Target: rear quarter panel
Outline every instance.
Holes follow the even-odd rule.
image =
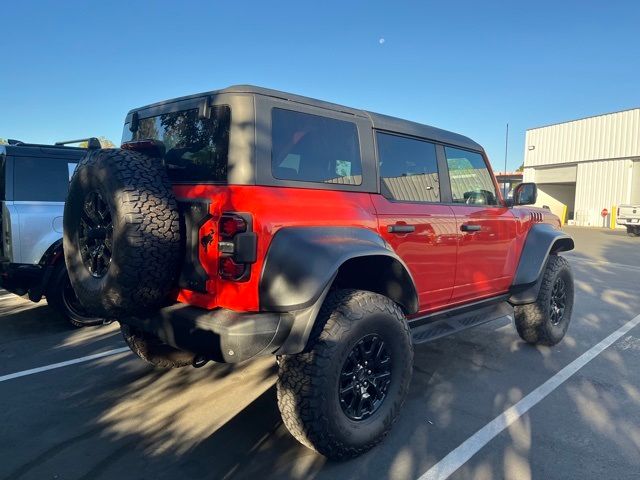
[[[233,310],[256,311],[260,310],[258,286],[264,264],[264,260],[272,238],[279,229],[290,226],[320,226],[335,227],[339,226],[364,227],[377,232],[377,223],[369,193],[277,187],[251,186],[174,185],[174,192],[178,198],[202,199],[210,202],[209,212],[212,217],[200,228],[200,238],[212,234],[212,242],[206,247],[201,243],[199,247],[199,258],[209,277],[206,294],[185,290],[179,291],[178,300],[209,309],[221,307]],[[240,212],[252,214],[253,230],[257,235],[257,261],[252,266],[249,280],[245,282],[224,281],[218,277],[218,220],[224,212]]]
[[[62,237],[62,219],[64,208],[64,202],[39,202],[18,201],[12,202],[11,217],[13,240],[13,263],[37,264],[50,246]]]

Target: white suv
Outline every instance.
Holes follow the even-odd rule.
[[[69,179],[79,161],[88,149],[56,145],[45,145],[27,144],[17,141],[10,141],[9,145],[0,145],[0,223],[2,227],[0,235],[0,287],[18,295],[28,294],[30,300],[37,302],[46,297],[49,305],[59,311],[75,326],[95,325],[103,323],[102,319],[85,314],[74,293],[68,278],[62,247],[62,218]],[[91,139],[91,146],[96,146],[95,139]]]

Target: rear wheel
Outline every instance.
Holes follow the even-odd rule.
[[[627,227],[627,234],[632,237],[636,237],[640,236],[640,227],[628,226]]]
[[[125,324],[121,324],[121,331],[125,341],[133,353],[143,360],[159,368],[181,368],[193,364],[194,354],[192,353],[177,349],[164,343],[159,339],[143,332],[135,329]]]
[[[380,442],[389,431],[399,414],[408,390],[412,372],[413,350],[411,337],[406,320],[398,305],[386,297],[366,291],[338,290],[328,296],[317,320],[306,352],[280,357],[277,387],[278,402],[284,423],[295,438],[305,445],[332,459],[343,459],[360,455]]]
[[[67,319],[73,325],[77,327],[92,326],[104,324],[104,319],[89,314],[79,301],[70,282],[65,265],[62,263],[54,270],[46,296],[48,304]]]
[[[565,258],[555,255],[551,255],[547,262],[538,296],[534,303],[514,307],[516,329],[522,339],[531,344],[554,345],[560,342],[565,335],[569,325],[573,308],[574,290],[573,276],[568,262]]]

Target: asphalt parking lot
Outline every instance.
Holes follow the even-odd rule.
[[[442,478],[442,467],[448,461],[464,459],[450,479],[542,479],[601,478],[630,479],[640,477],[640,326],[633,326],[600,353],[589,357],[573,374],[540,397],[539,387],[549,381],[604,339],[640,315],[640,239],[627,237],[624,232],[571,228],[578,249],[568,255],[576,278],[576,299],[572,323],[565,341],[553,348],[525,346],[508,322],[493,323],[416,348],[413,382],[402,416],[384,443],[361,458],[341,463],[330,462],[299,445],[281,425],[275,399],[273,360],[265,359],[240,366],[210,365],[200,369],[154,370],[125,350],[117,325],[74,330],[47,308],[4,293],[0,297],[0,479],[175,479],[179,478],[390,479]],[[485,438],[475,435],[501,414],[533,392],[537,401],[508,425]],[[75,360],[79,362],[46,370],[32,370]],[[102,357],[88,360],[84,357],[103,353]],[[474,446],[470,453],[460,446]]]

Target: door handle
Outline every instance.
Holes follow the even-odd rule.
[[[461,227],[461,231],[466,232],[476,232],[481,230],[481,225],[473,224],[462,224]]]
[[[391,233],[410,233],[415,231],[415,226],[413,225],[400,224],[397,224],[393,225],[389,225],[388,228],[388,232]]]

